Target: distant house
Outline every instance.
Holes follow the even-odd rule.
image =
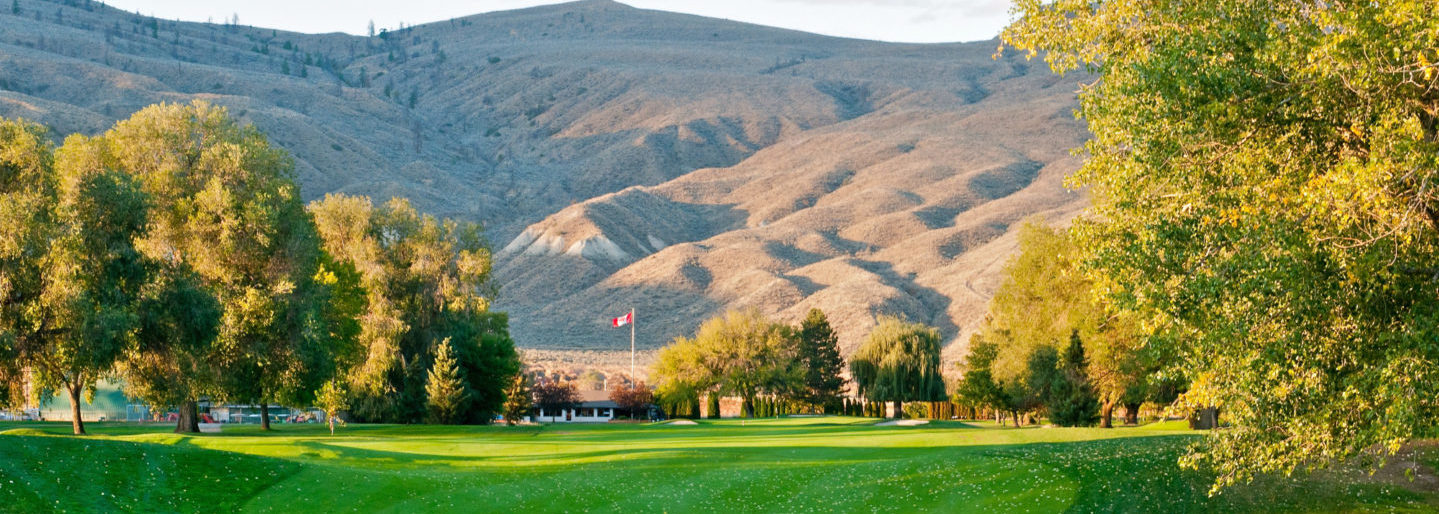
[[[618,406],[615,402],[609,399],[609,393],[605,391],[578,391],[579,403],[577,407],[560,411],[553,414],[542,409],[538,409],[538,414],[534,419],[539,422],[607,422],[613,420]]]

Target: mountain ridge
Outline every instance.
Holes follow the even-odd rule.
[[[949,361],[980,319],[1019,221],[1035,214],[1060,222],[1082,209],[1084,196],[1063,190],[1061,178],[1079,164],[1066,150],[1079,145],[1087,133],[1073,117],[1075,79],[1061,79],[1013,54],[992,58],[995,42],[920,44],[870,42],[636,8],[605,0],[591,0],[470,16],[368,36],[300,34],[252,27],[155,20],[90,2],[21,0],[19,15],[0,11],[0,116],[31,118],[65,132],[95,133],[152,102],[210,100],[260,128],[292,154],[307,199],[333,192],[410,198],[421,211],[484,222],[496,250],[495,277],[518,344],[530,348],[600,350],[617,348],[605,319],[636,306],[640,348],[656,348],[727,308],[753,307],[793,322],[812,306],[831,312],[846,352],[856,346],[878,314],[896,314],[935,325],[945,334]]]

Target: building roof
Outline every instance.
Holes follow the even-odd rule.
[[[618,408],[618,405],[613,401],[609,399],[609,392],[605,391],[577,391],[577,396],[580,403],[577,407],[596,408]]]

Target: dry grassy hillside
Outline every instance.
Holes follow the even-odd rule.
[[[1017,222],[1035,213],[1064,219],[1083,204],[1059,182],[1077,163],[1065,152],[1085,135],[1072,116],[1075,79],[1061,79],[1015,56],[991,59],[995,43],[906,45],[856,41],[635,8],[600,0],[468,17],[370,36],[298,34],[244,26],[154,20],[82,0],[19,0],[19,13],[0,6],[0,116],[31,118],[66,132],[97,132],[149,103],[207,98],[259,127],[292,153],[307,197],[340,191],[378,197],[405,196],[430,213],[484,221],[500,253],[496,273],[517,340],[524,346],[554,350],[614,350],[629,344],[605,319],[635,306],[640,316],[640,346],[653,349],[726,308],[753,306],[792,321],[814,306],[831,313],[847,349],[857,344],[877,314],[897,314],[936,325],[956,341],[981,317]]]

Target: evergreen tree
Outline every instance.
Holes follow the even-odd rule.
[[[713,419],[719,419],[720,417],[719,409],[720,409],[719,395],[714,392],[710,392],[707,396],[707,410],[708,418]]]
[[[1060,426],[1092,426],[1099,420],[1099,402],[1087,374],[1088,365],[1080,335],[1076,331],[1071,334],[1070,342],[1061,365],[1053,381],[1046,403],[1052,422]]]
[[[831,405],[844,386],[844,380],[840,375],[843,370],[844,362],[838,351],[838,339],[824,313],[817,309],[811,309],[801,324],[798,334],[798,357],[802,364],[805,373],[803,399],[813,407]]]
[[[448,338],[441,342],[435,354],[435,359],[429,372],[426,385],[428,418],[429,422],[439,424],[458,424],[464,421],[467,414],[468,396],[458,363],[453,355],[453,349]]]
[[[505,392],[506,396],[503,414],[507,425],[513,426],[524,416],[528,413],[532,406],[532,404],[528,373],[517,373]]]

